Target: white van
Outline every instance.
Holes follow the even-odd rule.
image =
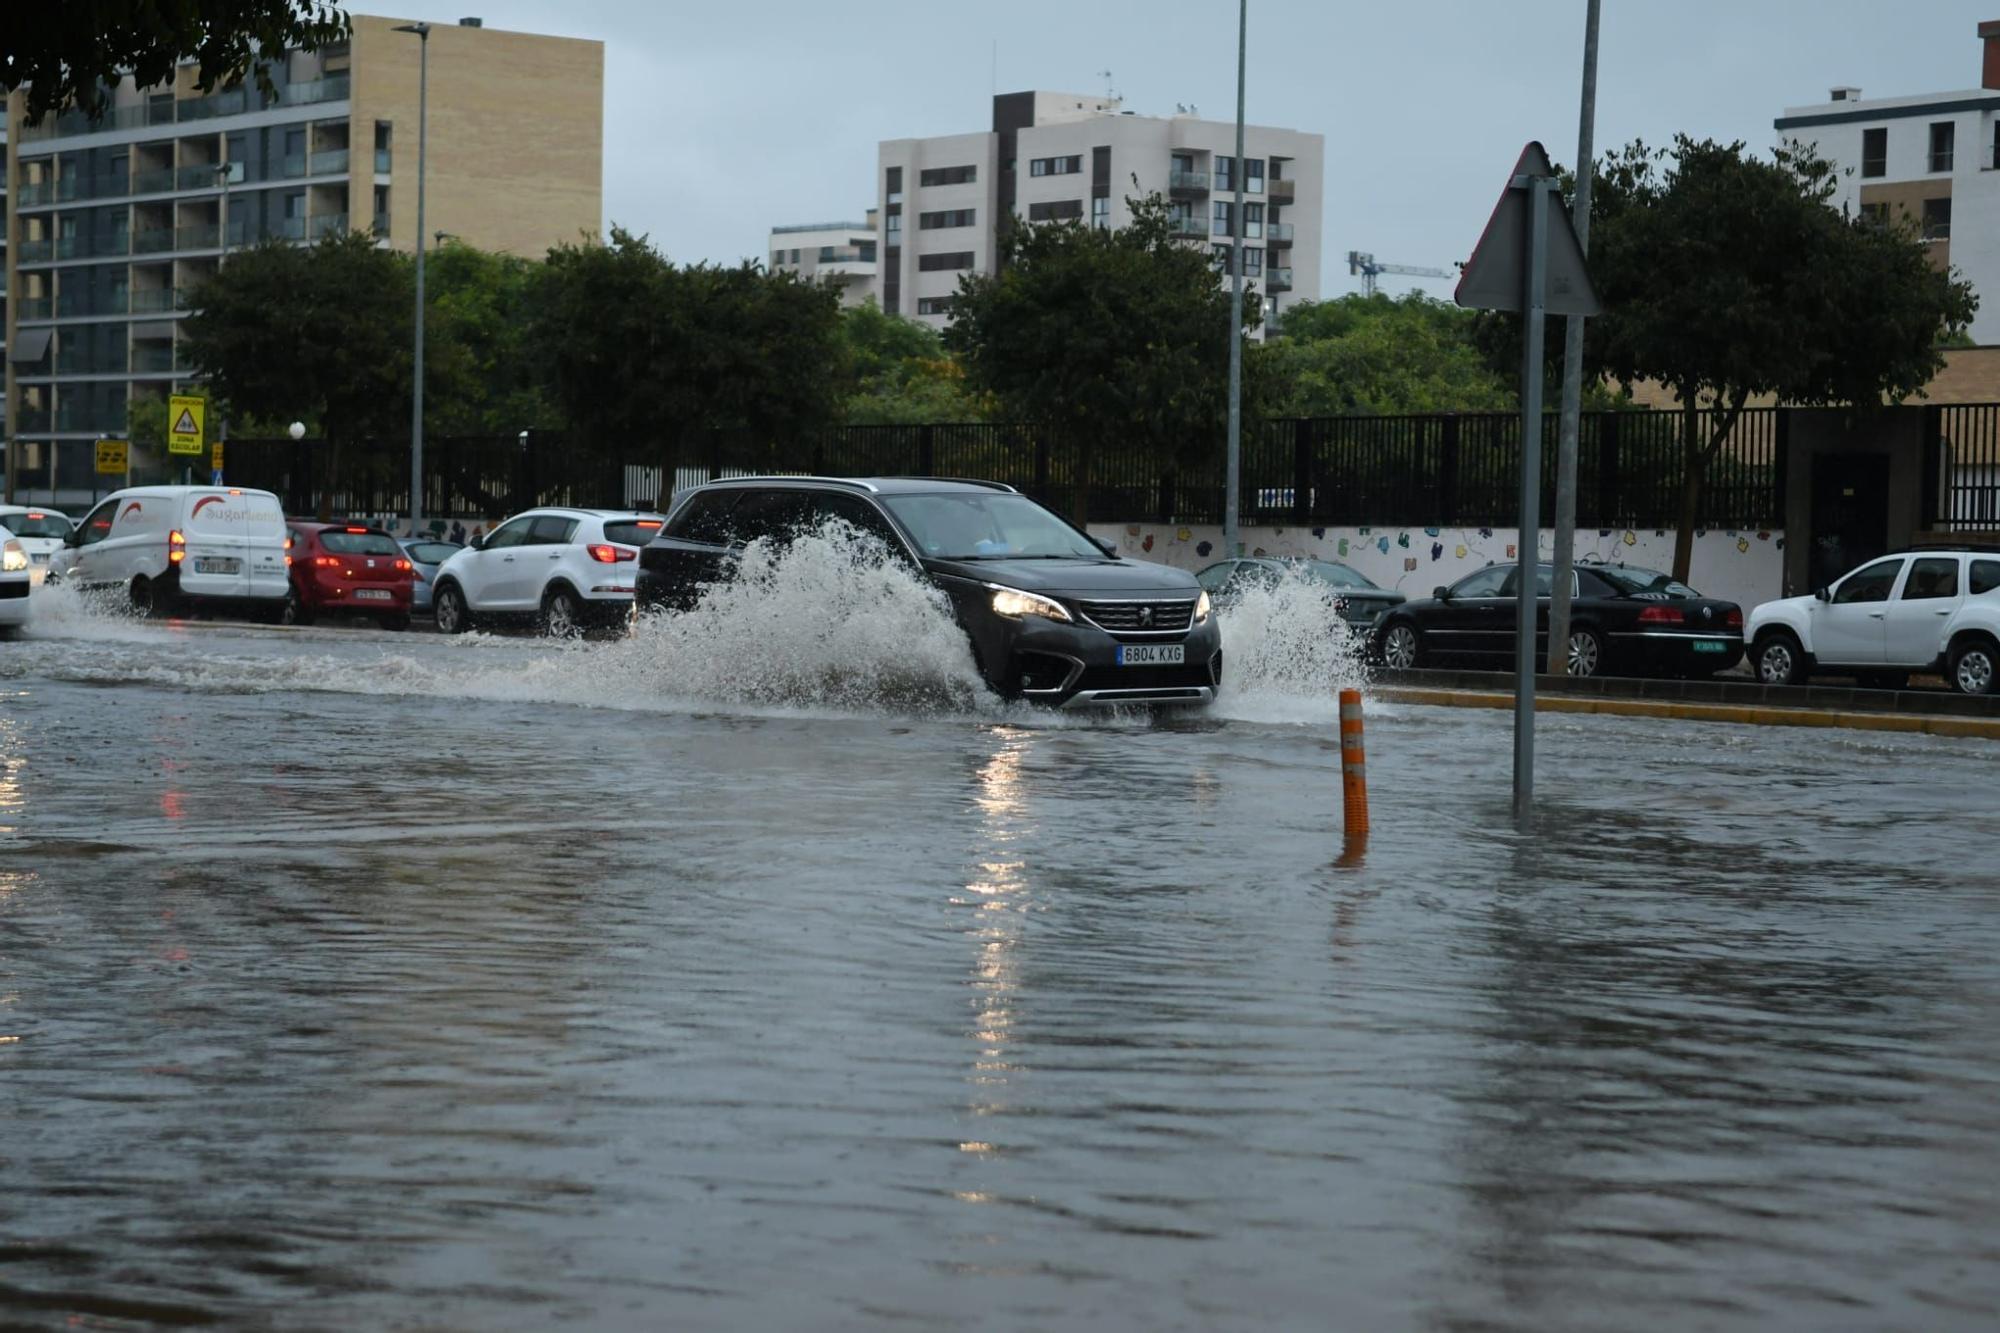
[[[64,581],[84,587],[124,588],[134,608],[152,614],[167,614],[191,602],[236,604],[277,617],[282,611],[289,589],[286,522],[280,500],[268,491],[209,486],[151,486],[121,489],[96,506],[76,525],[62,563]]]

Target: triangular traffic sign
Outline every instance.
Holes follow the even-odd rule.
[[[171,433],[179,435],[199,435],[199,429],[190,410],[184,407],[171,429]]]
[[[1540,142],[1530,142],[1523,150],[1454,293],[1456,304],[1469,308],[1517,311],[1523,309],[1527,267],[1528,188],[1515,182],[1525,177],[1553,178],[1554,170]],[[1547,201],[1545,309],[1548,314],[1593,316],[1601,310],[1589,278],[1584,255],[1568,214],[1554,196]]]

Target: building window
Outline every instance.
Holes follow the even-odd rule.
[[[858,242],[857,250],[860,261],[866,263],[875,263],[877,258],[877,250],[876,243],[871,239]]]
[[[1861,173],[1863,177],[1876,178],[1886,176],[1887,140],[1887,127],[1864,129],[1862,138]]]
[[[919,270],[927,272],[967,270],[973,268],[975,261],[974,252],[945,252],[922,255],[919,258]]]
[[[939,229],[975,226],[976,220],[976,209],[963,209],[926,212],[920,214],[920,229]]]
[[[976,166],[971,165],[924,169],[920,173],[920,186],[925,188],[972,183],[976,182]]]
[[[1264,192],[1265,163],[1263,159],[1245,158],[1245,192],[1260,194]]]
[[[1081,154],[1072,156],[1031,159],[1031,176],[1035,177],[1074,174],[1080,173],[1082,169]]]
[[[1888,204],[1884,202],[1873,202],[1860,205],[1860,216],[1863,221],[1876,228],[1886,228],[1889,224],[1889,211]]]
[[[1110,202],[1108,197],[1097,197],[1092,199],[1092,213],[1091,222],[1093,227],[1100,230],[1108,230],[1110,225]]]
[[[821,264],[830,264],[835,262],[836,247],[830,246],[821,246],[818,253],[817,262]]]
[[[1951,122],[1931,123],[1929,131],[1929,163],[1928,170],[1932,173],[1947,173],[1953,170],[1955,139],[1955,123]]]
[[[1927,199],[1923,201],[1923,240],[1928,241],[1949,240],[1951,233],[1952,201],[1950,197]]]
[[[1094,186],[1109,186],[1111,178],[1111,148],[1107,146],[1093,147],[1092,160],[1092,181]]]
[[[1216,200],[1213,204],[1213,217],[1212,234],[1222,236],[1232,236],[1236,233],[1233,224],[1233,203]]]
[[[1083,211],[1081,200],[1055,201],[1031,203],[1029,210],[1029,221],[1034,222],[1061,221],[1081,218]]]
[[[1216,268],[1224,274],[1229,273],[1234,249],[1230,244],[1212,244],[1211,248],[1212,260]]]
[[[1214,188],[1219,191],[1234,192],[1234,172],[1235,160],[1233,156],[1216,155],[1213,161]]]
[[[890,212],[886,219],[886,230],[890,235],[890,243],[894,243],[895,239],[899,236],[902,229],[902,218],[899,212]]]
[[[1259,239],[1263,238],[1264,212],[1264,205],[1260,203],[1245,203],[1244,208],[1244,236],[1249,239]]]
[[[921,316],[949,316],[952,297],[920,297],[917,303],[917,314]]]
[[[892,314],[900,314],[900,292],[901,248],[893,245],[884,250],[884,268],[882,284],[883,297],[882,302],[884,312]]]
[[[1263,249],[1255,247],[1245,247],[1243,252],[1244,256],[1244,271],[1247,276],[1254,276],[1261,275],[1263,268]]]
[[[782,266],[785,262],[785,252],[782,250],[772,252],[771,262],[773,267]]]
[[[903,196],[903,170],[900,166],[887,169],[885,185],[886,203],[892,205],[901,204]]]

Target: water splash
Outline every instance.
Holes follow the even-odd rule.
[[[1276,723],[1320,723],[1338,718],[1338,689],[1363,685],[1367,674],[1363,643],[1340,616],[1335,588],[1295,568],[1274,579],[1254,584],[1219,615],[1225,654],[1224,683],[1215,708],[1220,715],[1237,720]]]

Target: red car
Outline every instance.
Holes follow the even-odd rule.
[[[284,617],[286,623],[309,624],[320,614],[341,612],[374,616],[385,630],[404,630],[410,623],[414,576],[411,562],[388,532],[361,524],[292,522],[288,540],[291,586]]]

